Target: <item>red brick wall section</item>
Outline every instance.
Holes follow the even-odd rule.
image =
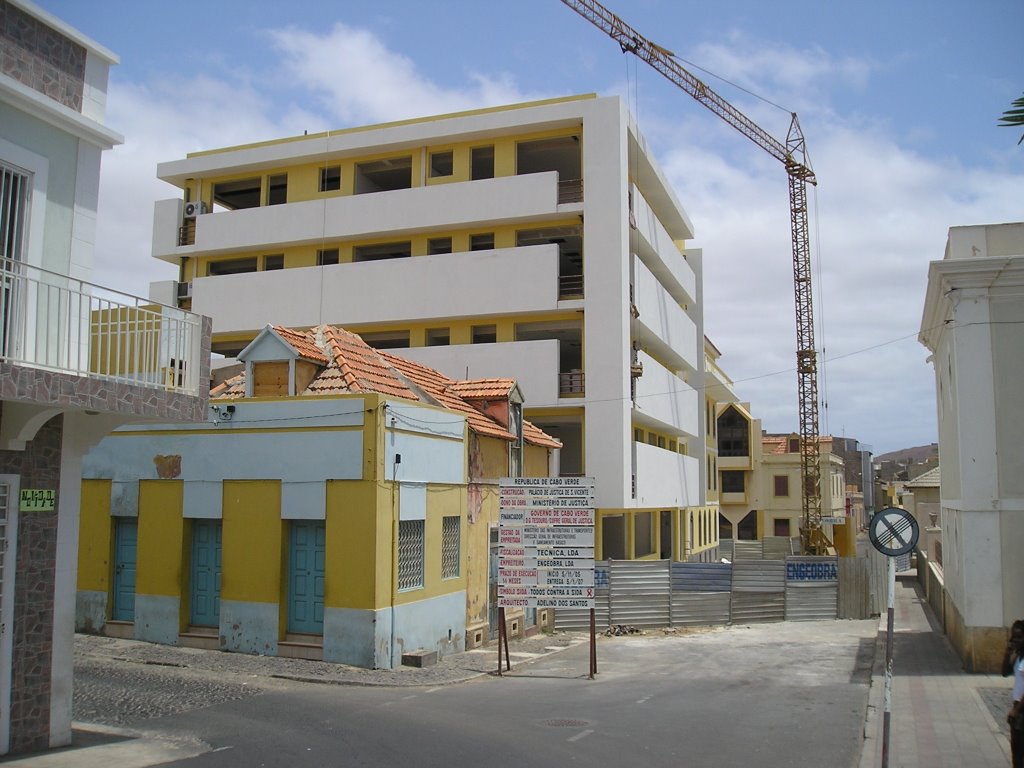
[[[87,53],[84,47],[66,38],[40,21],[4,0],[0,0],[0,71],[21,83],[78,112],[82,109],[85,70]]]
[[[12,682],[10,717],[10,753],[46,749],[49,745],[49,735],[55,580],[55,560],[58,512],[19,514],[17,537],[17,570],[14,587]],[[24,451],[0,451],[0,474],[19,474],[22,488],[57,489],[59,485],[63,416],[56,416],[44,425]]]

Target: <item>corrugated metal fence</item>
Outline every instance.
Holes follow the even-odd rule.
[[[868,563],[846,563],[850,558],[789,556],[778,559],[755,559],[738,556],[733,563],[683,563],[664,560],[604,561],[596,564],[596,626],[602,630],[609,626],[626,625],[642,628],[699,626],[791,620],[821,620],[841,618],[867,618],[871,595],[864,592],[870,585]],[[555,618],[556,629],[584,630],[589,628],[589,611],[585,609],[558,609]],[[842,612],[840,606],[840,593],[844,595]]]

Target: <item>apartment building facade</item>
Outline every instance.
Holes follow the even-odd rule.
[[[88,282],[92,270],[101,154],[122,141],[105,123],[107,73],[118,57],[58,19],[25,0],[0,0],[0,280],[0,549],[0,735],[0,755],[64,746],[71,742],[73,642],[81,467],[85,452],[115,426],[135,421],[183,421],[203,418],[206,411],[210,331],[209,321],[176,307],[161,306]]]
[[[299,329],[332,322],[358,333],[372,346],[392,350],[456,379],[501,376],[516,377],[528,403],[527,418],[562,442],[560,473],[594,476],[599,520],[598,557],[691,559],[715,547],[717,528],[708,493],[718,474],[709,464],[704,376],[701,252],[685,249],[693,227],[620,98],[590,95],[440,116],[201,152],[158,165],[158,177],[181,190],[181,196],[156,203],[152,255],[179,266],[178,282],[153,285],[151,294],[214,317],[214,351],[231,359],[269,319]]]

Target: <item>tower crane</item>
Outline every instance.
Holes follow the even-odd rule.
[[[793,260],[793,272],[796,318],[796,364],[798,383],[803,525],[801,532],[801,545],[803,554],[824,555],[832,547],[822,528],[817,363],[814,340],[812,285],[807,196],[807,184],[817,185],[817,179],[807,160],[805,141],[796,113],[791,113],[791,122],[785,143],[774,138],[681,65],[672,53],[644,37],[596,0],[560,0],[566,5],[617,42],[623,52],[636,55],[694,99],[782,163],[788,176]]]

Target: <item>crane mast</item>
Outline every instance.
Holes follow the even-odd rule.
[[[649,40],[595,0],[560,0],[566,5],[617,42],[624,53],[632,53],[644,61],[674,84],[784,165],[788,178],[790,205],[796,326],[796,345],[800,430],[803,527],[801,531],[802,551],[806,554],[825,554],[831,545],[821,528],[821,493],[817,363],[814,339],[811,262],[807,197],[807,184],[817,184],[816,176],[807,161],[805,140],[796,114],[792,112],[790,127],[785,144],[774,138],[678,63],[672,53]]]

